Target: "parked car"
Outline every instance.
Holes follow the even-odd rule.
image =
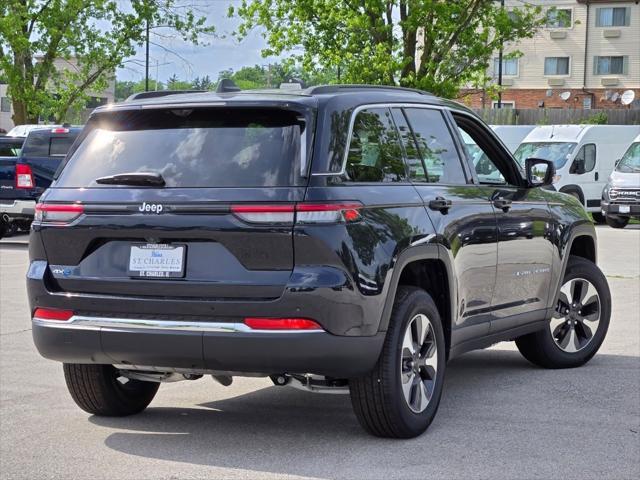
[[[71,127],[57,126],[52,128],[42,129],[32,129],[24,141],[22,148],[18,156],[0,157],[0,238],[8,232],[16,228],[24,230],[28,230],[34,215],[36,202],[42,193],[50,184],[55,172],[75,139],[81,130],[81,127]],[[7,136],[3,140],[11,138]]]
[[[18,125],[13,127],[7,134],[7,136],[20,137],[26,137],[31,131],[39,129],[51,129],[56,127],[56,125],[42,124],[24,124],[22,125]]]
[[[516,151],[515,156],[522,168],[527,157],[545,158],[554,161],[557,173],[552,186],[559,191],[573,196],[579,200],[593,216],[594,220],[604,224],[604,218],[600,210],[601,195],[607,179],[614,169],[615,161],[621,157],[629,145],[640,132],[640,126],[596,125],[556,125],[536,127],[523,141]]]
[[[498,136],[511,152],[515,152],[521,143],[532,130],[537,127],[534,125],[492,125],[491,127]]]
[[[596,264],[596,235],[587,213],[574,198],[540,188],[551,183],[555,168],[549,160],[527,159],[523,171],[492,131],[466,107],[415,90],[361,86],[322,86],[302,90],[201,93],[132,101],[95,110],[50,188],[41,197],[31,231],[27,283],[35,345],[43,357],[62,362],[68,389],[79,407],[95,415],[125,416],[148,407],[162,381],[193,380],[208,374],[225,386],[236,376],[270,376],[276,386],[288,385],[316,392],[350,393],[355,415],[366,430],[378,436],[407,438],[421,434],[434,418],[440,400],[448,360],[467,351],[514,339],[525,358],[545,368],[570,368],[584,364],[598,351],[608,328],[611,306],[608,283]],[[500,177],[476,171],[459,132],[469,135],[500,172]]]
[[[640,134],[616,164],[615,168],[602,192],[601,211],[605,218],[608,225],[614,228],[624,228],[631,218],[640,218]]]

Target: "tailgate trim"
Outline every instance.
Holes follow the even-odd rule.
[[[243,323],[239,322],[208,322],[186,321],[158,320],[102,317],[95,317],[75,315],[66,321],[49,320],[33,317],[33,323],[39,326],[64,329],[97,330],[103,329],[122,331],[138,330],[184,331],[210,333],[222,333],[297,334],[327,333],[323,330],[264,330],[252,329]]]

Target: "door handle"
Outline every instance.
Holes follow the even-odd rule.
[[[599,173],[597,172],[595,172],[595,181],[598,181],[599,179]]]
[[[446,199],[442,197],[437,197],[429,202],[429,207],[431,210],[435,210],[439,211],[443,213],[447,213],[452,204],[451,200]]]
[[[499,208],[506,212],[511,208],[512,202],[511,200],[503,197],[500,197],[493,200],[493,205],[497,208]]]

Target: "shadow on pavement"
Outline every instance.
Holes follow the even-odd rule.
[[[429,472],[435,477],[479,476],[490,477],[556,477],[597,476],[608,447],[616,451],[611,458],[615,470],[608,468],[607,477],[621,476],[637,468],[638,422],[638,404],[628,394],[638,382],[638,358],[599,354],[587,365],[579,369],[550,371],[533,367],[515,351],[490,350],[466,354],[449,363],[443,398],[438,415],[427,433],[417,439],[402,441],[372,438],[360,428],[352,412],[348,396],[320,395],[274,386],[236,397],[202,404],[197,408],[150,408],[138,416],[126,418],[89,417],[94,425],[120,430],[107,436],[105,443],[110,449],[143,457],[254,471],[322,477],[368,476],[365,472],[376,472],[376,477],[406,477]],[[613,425],[613,430],[602,429],[605,424]]]

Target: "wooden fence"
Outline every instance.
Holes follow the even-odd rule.
[[[549,109],[545,108],[533,109],[518,109],[505,108],[501,109],[474,109],[488,124],[497,125],[541,125],[564,124],[601,123],[612,125],[640,125],[640,109]]]

